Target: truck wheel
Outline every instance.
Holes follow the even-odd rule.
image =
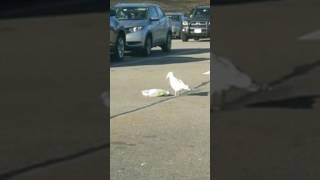
[[[171,50],[172,42],[172,38],[170,33],[168,33],[167,36],[165,44],[162,46],[161,47],[163,52],[170,52]]]
[[[195,37],[194,40],[198,41],[199,39],[199,37]]]
[[[183,42],[187,42],[189,40],[187,36],[185,34],[181,34],[181,38]]]

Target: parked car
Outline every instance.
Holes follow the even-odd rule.
[[[202,6],[197,6],[192,9],[187,20],[183,21],[183,27],[181,37],[182,41],[188,41],[189,38],[194,38],[192,39],[198,40],[201,38],[206,38],[210,37],[210,26],[211,28],[210,21],[210,6],[208,5],[204,5],[206,6],[200,5]]]
[[[160,46],[164,52],[169,52],[171,49],[171,39],[172,33],[169,19],[165,15],[165,14],[159,5],[150,3],[118,3],[113,8],[115,11],[115,17],[119,20],[120,24],[124,26],[126,31],[126,39],[125,50],[140,50],[146,56],[150,56],[152,47]]]
[[[110,10],[110,50],[113,58],[117,60],[123,60],[125,51],[125,42],[126,40],[125,29],[116,18],[115,16],[115,12],[112,10]]]
[[[183,18],[185,18],[184,13],[180,12],[165,12],[166,16],[170,19],[171,23],[171,27],[172,35],[173,38],[177,38],[180,39],[181,37],[182,26],[182,22],[186,19]]]

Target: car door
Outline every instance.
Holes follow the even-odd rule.
[[[160,29],[159,35],[159,37],[163,43],[164,41],[165,43],[167,34],[168,28],[168,22],[167,18],[164,13],[161,9],[162,8],[156,7],[157,11],[159,15],[160,20],[159,21],[159,31]]]
[[[162,34],[160,34],[161,30],[159,27],[159,20],[150,20],[150,26],[152,27],[150,27],[152,34],[153,38],[153,42],[154,44],[158,44],[160,39],[160,37],[158,37]],[[149,18],[159,18],[159,16],[156,9],[154,9],[156,8],[152,6],[150,7],[149,8]]]

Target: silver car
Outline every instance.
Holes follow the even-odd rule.
[[[170,19],[171,23],[172,31],[172,37],[177,38],[179,38],[180,40],[181,36],[182,27],[182,23],[184,20],[184,13],[180,12],[166,12],[166,16]]]
[[[115,12],[115,17],[119,20],[120,24],[124,26],[126,30],[126,50],[140,50],[146,56],[150,56],[152,47],[160,46],[164,52],[169,52],[171,49],[171,39],[172,33],[169,19],[165,15],[163,11],[158,4],[144,3],[119,3],[112,8]]]
[[[112,56],[113,59],[118,60],[123,60],[125,51],[125,29],[119,22],[115,17],[115,13],[112,9],[110,12],[110,49]]]

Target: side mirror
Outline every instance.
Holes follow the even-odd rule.
[[[160,20],[159,17],[150,17],[151,22],[152,21],[156,21]]]

